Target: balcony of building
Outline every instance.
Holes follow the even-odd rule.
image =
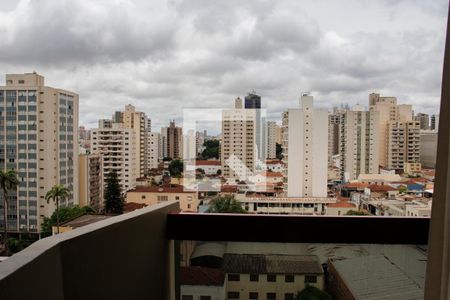
[[[264,260],[252,276],[258,275],[262,285],[271,270],[277,270],[280,284],[293,272],[297,275],[291,279],[302,287],[308,278],[329,291],[342,286],[329,281],[341,276],[354,279],[345,286],[355,289],[351,293],[364,293],[364,284],[357,283],[372,272],[386,285],[381,295],[397,295],[402,299],[422,299],[426,287],[425,282],[426,257],[429,223],[429,218],[293,216],[279,215],[193,214],[179,213],[178,202],[165,202],[79,228],[69,232],[40,240],[29,247],[0,263],[0,299],[189,299],[181,297],[202,290],[200,286],[186,286],[186,271],[198,271],[203,268],[212,268],[228,276],[234,271],[241,272],[240,281],[245,286],[254,286],[252,293],[270,294],[256,283],[246,283],[245,266],[236,266],[234,261],[253,260]],[[240,289],[240,299],[248,299],[248,291],[243,291],[238,282],[228,282],[225,276],[223,300]],[[361,278],[351,277],[349,266],[358,262],[355,273]],[[292,267],[285,266],[280,260],[291,260]],[[293,294],[287,290],[279,291],[274,288],[274,293],[284,293]],[[223,253],[219,255],[209,253],[212,249]],[[214,266],[213,262],[218,262],[220,267]],[[334,272],[332,277],[326,272]]]

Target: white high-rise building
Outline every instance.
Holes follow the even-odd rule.
[[[379,113],[376,111],[346,111],[341,114],[340,135],[340,145],[339,150],[341,166],[341,178],[345,181],[356,180],[360,174],[374,174],[379,173],[379,138],[378,134],[379,122]]]
[[[78,204],[78,117],[78,95],[72,92],[45,86],[44,77],[34,72],[24,74],[6,74],[6,86],[0,86],[0,162],[1,169],[14,169],[17,173],[19,183],[17,190],[9,192],[8,223],[8,230],[14,232],[22,231],[35,233],[39,232],[44,217],[50,217],[55,209],[54,201],[45,202],[45,194],[55,185],[64,185],[71,191],[68,198],[61,202],[62,206]],[[0,229],[3,225],[3,212],[0,208]],[[3,194],[0,198],[0,206],[3,207]]]
[[[326,110],[314,108],[313,101],[313,97],[305,94],[301,98],[300,104],[302,108],[289,109],[287,116],[288,121],[287,142],[287,193],[288,197],[327,197],[327,164],[328,142],[328,114]]]
[[[160,140],[161,142],[160,134],[155,132],[148,132],[147,142],[148,144],[147,151],[148,149],[148,154],[147,158],[148,168],[149,170],[158,168],[158,164],[160,159],[162,159],[162,157],[160,157]]]

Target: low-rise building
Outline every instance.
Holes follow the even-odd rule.
[[[225,288],[224,284],[225,280],[225,273],[219,269],[211,268],[190,266],[192,267],[180,267],[180,292],[182,300],[220,300],[225,299]]]
[[[80,216],[79,216],[61,224],[60,224],[59,228],[59,232],[62,233],[73,230],[77,228],[98,222],[109,218],[113,216],[109,215],[105,215],[89,214],[84,214]],[[56,234],[57,230],[57,226],[52,226],[52,235]]]
[[[170,185],[172,186],[163,186],[137,187],[134,189],[127,192],[126,202],[143,203],[148,205],[152,205],[160,203],[166,201],[179,201],[181,210],[189,212],[198,212],[199,201],[197,192],[191,191],[185,191],[183,186],[176,185],[176,186]]]
[[[358,209],[357,205],[348,201],[340,201],[335,203],[331,203],[326,206],[325,214],[327,215],[336,216],[345,215],[350,211],[357,211]]]
[[[243,194],[236,194],[235,199],[241,202],[242,206],[246,209],[248,213],[259,214],[287,214],[310,215],[320,215],[325,214],[325,209],[326,205],[337,202],[336,198],[302,197],[280,197],[250,196]]]
[[[205,175],[217,175],[219,170],[220,170],[221,173],[221,162],[218,160],[196,160],[195,163],[195,168],[203,170],[205,173]]]
[[[284,165],[282,161],[277,159],[273,159],[271,160],[267,160],[266,163],[266,167],[267,171],[276,172],[283,172],[284,170]]]
[[[226,299],[294,299],[296,295],[308,285],[323,289],[324,285],[323,271],[321,266],[318,262],[317,257],[312,255],[275,255],[253,254],[236,254],[226,253],[223,257],[221,269],[226,273],[225,286],[226,284]]]

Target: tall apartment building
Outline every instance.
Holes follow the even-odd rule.
[[[414,120],[419,122],[420,124],[420,130],[429,130],[430,128],[430,119],[428,114],[423,113],[419,113],[415,116]]]
[[[14,232],[20,231],[39,232],[44,217],[49,217],[55,210],[54,202],[47,203],[44,198],[46,193],[55,185],[62,184],[70,190],[70,196],[60,204],[64,206],[78,204],[78,95],[72,92],[45,86],[44,77],[35,73],[6,74],[6,86],[0,86],[0,169],[14,169],[18,173],[19,185],[17,190],[9,193],[8,224],[8,230]],[[3,226],[3,211],[0,215],[0,226]],[[1,196],[0,203],[4,202]]]
[[[101,211],[103,207],[103,202],[102,171],[102,156],[95,154],[79,154],[79,205],[84,206],[89,205],[97,211]]]
[[[375,111],[344,111],[341,116],[341,123],[339,127],[340,134],[339,149],[341,168],[341,177],[343,181],[356,180],[360,174],[374,174],[379,173],[379,138],[378,134],[379,120],[379,112]]]
[[[110,123],[100,120],[99,124],[99,128],[91,130],[91,149],[93,154],[97,154],[102,156],[102,187],[104,190],[106,177],[110,172],[115,171],[118,175],[122,189],[124,192],[135,187],[136,182],[136,178],[140,177],[140,169],[139,160],[140,152],[136,142],[137,137],[135,129],[125,128],[123,123]],[[105,124],[108,127],[101,127]]]
[[[328,162],[330,163],[332,162],[332,158],[333,156],[338,154],[339,152],[340,130],[340,125],[342,121],[342,115],[344,111],[338,111],[336,108],[332,113],[328,115]]]
[[[438,131],[439,123],[439,115],[435,115],[435,114],[431,116],[431,123],[430,121],[431,128],[429,129],[436,131]]]
[[[265,138],[266,138],[265,126],[265,117],[263,121],[261,110],[261,96],[257,95],[254,91],[247,95],[244,99],[244,108],[254,110],[255,118],[254,133],[255,137],[255,141],[257,152],[257,158],[262,161],[265,161],[267,155],[266,150],[266,145],[265,147],[266,142]]]
[[[289,109],[287,117],[288,121],[287,144],[287,193],[288,197],[327,197],[327,174],[328,132],[328,114],[326,110],[314,108],[312,96],[303,94],[300,101],[301,108]]]
[[[161,128],[162,141],[164,154],[164,157],[169,157],[173,159],[177,159],[182,158],[183,148],[183,141],[182,128],[175,125],[175,121],[171,121],[169,127],[165,127]]]
[[[272,159],[276,158],[276,147],[277,129],[280,127],[276,124],[277,123],[272,121],[268,121],[266,126],[267,127],[266,132],[265,146],[266,148],[266,158],[268,159]]]
[[[284,181],[284,182],[287,187],[287,181],[288,151],[288,140],[289,120],[289,111],[284,111],[286,112],[283,112],[281,117],[282,123],[281,128],[282,134],[281,132],[282,137],[282,141],[281,145],[282,149],[282,161],[285,167],[283,171]]]
[[[148,122],[148,118],[144,112],[138,112],[133,105],[126,105],[125,110],[122,114],[122,121],[124,125],[124,128],[133,129],[135,130],[136,137],[135,141],[137,150],[138,148],[139,150],[138,162],[139,166],[139,176],[144,176],[147,172],[147,136],[148,128],[147,130]]]
[[[379,137],[379,149],[380,165],[387,168],[392,169],[403,170],[404,163],[418,163],[420,156],[420,136],[419,138],[420,125],[418,121],[413,121],[413,117],[412,106],[404,104],[398,105],[396,97],[381,97],[377,94],[372,93],[369,96],[370,111],[379,111],[379,125],[378,129]]]
[[[420,163],[420,122],[411,120],[409,121],[392,121],[388,123],[387,158],[387,169],[403,170],[406,163]]]
[[[147,161],[149,170],[158,168],[158,164],[161,159],[163,158],[160,153],[160,140],[161,142],[160,134],[155,132],[148,132],[147,142],[148,146],[147,145],[148,152]]]
[[[255,168],[256,152],[257,152],[255,132],[256,114],[254,109],[242,109],[242,101],[238,97],[235,101],[235,109],[227,109],[222,111],[222,139],[220,151],[223,174],[227,179],[234,179],[245,180],[254,173]]]

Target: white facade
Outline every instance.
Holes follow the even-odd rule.
[[[181,285],[180,290],[182,297],[185,296],[192,296],[191,300],[203,300],[202,296],[207,296],[211,297],[210,300],[221,300],[226,299],[225,290],[224,286],[216,286],[196,285]]]
[[[288,114],[288,142],[287,181],[287,193],[288,197],[327,197],[327,175],[328,141],[328,114],[326,110],[314,108],[312,96],[303,95],[301,98],[301,108],[293,109],[289,109]]]
[[[154,169],[158,168],[158,164],[161,157],[160,156],[160,140],[161,142],[160,134],[155,132],[148,132],[147,141],[147,159],[148,169]]]

